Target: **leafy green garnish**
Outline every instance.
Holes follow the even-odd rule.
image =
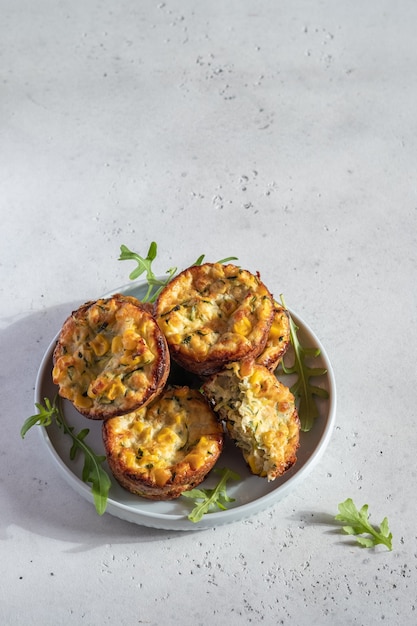
[[[318,407],[315,400],[315,396],[324,398],[328,398],[328,391],[310,383],[310,378],[324,375],[328,371],[324,368],[310,367],[305,360],[308,358],[317,358],[320,354],[320,349],[316,348],[307,348],[301,345],[298,336],[298,328],[290,315],[289,319],[291,343],[294,350],[294,362],[292,366],[286,366],[283,359],[281,362],[282,371],[286,374],[297,374],[297,379],[290,389],[296,398],[301,430],[305,432],[311,429],[315,420],[319,415]],[[285,309],[287,310],[283,295],[281,293],[281,302]]]
[[[72,439],[72,445],[70,451],[70,459],[74,460],[79,452],[84,454],[84,464],[82,474],[82,478],[83,482],[91,484],[91,488],[97,513],[101,515],[106,511],[108,494],[111,484],[109,476],[102,468],[102,464],[107,458],[102,455],[96,455],[84,440],[90,431],[86,427],[77,434],[74,433],[74,427],[69,426],[66,422],[60,405],[56,399],[52,403],[48,398],[44,398],[44,404],[38,403],[34,404],[39,412],[26,419],[21,429],[21,437],[24,438],[28,430],[34,425],[47,426],[51,425],[53,418],[59,428]]]
[[[135,260],[138,266],[130,273],[129,277],[132,281],[136,279],[145,272],[148,285],[148,289],[145,295],[142,299],[143,302],[153,302],[162,290],[177,272],[177,267],[172,267],[167,270],[168,277],[165,280],[157,279],[152,269],[152,264],[157,255],[157,244],[153,241],[150,245],[147,255],[145,258],[136,253],[131,251],[127,246],[121,244],[120,251],[120,255],[119,260]]]
[[[211,513],[217,509],[226,510],[226,504],[234,501],[234,498],[228,497],[226,490],[226,484],[229,479],[235,480],[239,480],[240,476],[228,468],[216,468],[212,470],[222,476],[214,489],[202,489],[196,488],[182,493],[182,496],[193,499],[196,505],[188,516],[189,520],[194,523],[199,522],[206,513]]]
[[[154,302],[157,298],[159,294],[163,289],[177,273],[177,267],[171,267],[166,271],[167,279],[160,279],[156,277],[151,265],[157,256],[157,246],[156,242],[151,242],[146,258],[136,253],[131,251],[126,245],[122,244],[120,248],[120,256],[118,260],[132,260],[137,263],[137,267],[130,273],[129,278],[135,280],[144,273],[146,273],[146,280],[148,284],[148,288],[146,293],[142,300],[144,302]],[[197,259],[192,265],[201,265],[206,255],[202,254]],[[237,259],[237,257],[228,257],[217,262],[224,263]]]
[[[335,519],[346,524],[342,529],[346,534],[355,535],[358,543],[362,546],[368,548],[374,547],[379,544],[384,544],[391,552],[392,548],[392,533],[389,531],[388,520],[386,516],[378,528],[369,522],[368,509],[368,504],[363,505],[360,510],[357,509],[352,499],[348,498],[343,502],[338,505],[339,514],[335,516]]]

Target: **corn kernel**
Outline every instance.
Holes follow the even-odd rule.
[[[141,338],[136,332],[131,329],[129,329],[124,332],[122,340],[123,342],[123,346],[125,350],[135,350],[137,347],[139,342],[141,342]]]
[[[163,487],[171,477],[171,473],[170,470],[163,468],[154,468],[152,474],[155,482],[158,487]]]
[[[111,346],[111,350],[113,354],[115,354],[121,352],[123,348],[123,341],[121,336],[120,335],[116,335],[112,340]]]
[[[276,339],[274,338],[279,338],[283,333],[283,326],[280,318],[275,317],[274,321],[270,329],[269,334],[270,337]]]
[[[133,429],[135,433],[140,434],[143,430],[145,428],[145,424],[142,422],[138,420],[136,421],[134,421],[133,424],[132,429]]]
[[[270,448],[274,446],[274,444],[278,443],[279,436],[279,432],[268,431],[262,434],[262,444],[266,447]]]
[[[162,428],[156,436],[155,438],[158,443],[163,444],[174,444],[175,441],[179,439],[178,435],[171,429],[169,428]]]
[[[258,318],[261,320],[265,320],[269,318],[271,314],[272,304],[271,300],[265,299],[262,305],[258,311]]]
[[[249,382],[252,387],[259,387],[262,381],[264,375],[262,371],[258,369],[255,369],[249,378]]]
[[[91,346],[96,356],[103,356],[108,350],[110,346],[109,342],[104,335],[100,334],[98,334],[90,343]]]
[[[107,390],[106,395],[107,398],[112,401],[113,400],[117,397],[124,395],[126,388],[121,381],[116,381],[111,384]]]
[[[204,462],[204,458],[203,455],[198,453],[199,452],[195,452],[189,454],[184,457],[184,462],[188,463],[191,469],[193,470],[197,470],[202,466]]]
[[[233,328],[234,332],[235,332],[246,337],[249,335],[252,329],[252,325],[250,321],[247,317],[242,317],[242,318],[235,322]]]
[[[53,377],[53,381],[57,384],[63,380],[65,380],[67,375],[67,368],[71,367],[76,365],[76,361],[71,355],[67,354],[59,358],[53,368],[52,377]]]
[[[79,407],[82,408],[88,408],[92,406],[92,400],[88,397],[83,396],[83,395],[79,393],[75,396],[74,400],[74,404]]]

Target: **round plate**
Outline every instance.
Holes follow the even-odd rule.
[[[319,414],[310,432],[300,432],[300,445],[296,464],[281,477],[271,482],[250,473],[238,449],[230,441],[226,441],[225,447],[216,467],[228,467],[239,474],[241,480],[227,482],[227,494],[235,499],[229,505],[227,510],[206,514],[200,522],[192,523],[187,517],[193,507],[192,501],[184,497],[171,501],[154,502],[134,495],[126,491],[114,479],[104,463],[112,482],[109,494],[106,512],[124,520],[148,527],[170,530],[181,530],[185,531],[205,529],[247,518],[276,503],[296,487],[307,475],[320,459],[329,442],[334,425],[336,409],[336,390],[333,370],[323,346],[304,321],[291,311],[291,315],[299,330],[298,335],[303,346],[320,348],[321,354],[315,359],[314,366],[327,368],[327,373],[314,382],[328,391],[328,399],[317,398]],[[52,456],[61,474],[78,493],[93,504],[94,500],[89,485],[81,481],[83,458],[70,459],[71,440],[53,423],[49,426],[39,428],[42,440]],[[62,405],[65,419],[78,432],[87,427],[90,431],[85,441],[98,454],[104,454],[101,432],[101,422],[87,419],[77,412],[69,401],[63,400]],[[43,403],[44,398],[54,399],[58,388],[52,383],[52,356],[57,337],[49,345],[40,366],[35,387],[35,403]],[[113,292],[134,296],[140,299],[145,293],[145,283],[132,283]],[[212,488],[219,478],[212,472],[200,486]],[[280,381],[291,387],[293,378],[279,375]]]

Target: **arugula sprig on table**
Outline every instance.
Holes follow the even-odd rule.
[[[359,511],[352,499],[348,498],[343,502],[338,505],[339,514],[335,516],[335,519],[345,524],[342,529],[346,534],[356,536],[357,543],[366,548],[371,548],[381,544],[385,545],[391,552],[392,549],[392,534],[389,529],[388,520],[386,516],[379,526],[379,528],[369,522],[368,505],[364,504]]]
[[[284,374],[297,374],[297,379],[290,389],[296,398],[298,406],[298,412],[302,431],[307,432],[312,428],[314,421],[319,415],[315,397],[329,398],[327,390],[312,384],[309,378],[324,376],[327,372],[326,368],[308,366],[307,359],[315,358],[319,356],[321,352],[319,348],[307,348],[302,345],[298,337],[298,328],[290,314],[289,318],[291,343],[294,351],[294,361],[292,366],[287,366],[283,359],[281,362],[281,367]],[[281,303],[287,311],[287,309],[283,295],[281,294]]]
[[[65,434],[70,436],[72,440],[72,444],[69,455],[71,460],[75,459],[78,453],[84,454],[84,462],[82,474],[82,480],[86,483],[90,483],[96,510],[100,516],[105,512],[107,505],[108,494],[111,484],[110,478],[101,465],[106,459],[105,455],[97,455],[88,445],[85,440],[89,432],[89,428],[84,428],[77,435],[74,431],[74,427],[68,425],[64,417],[59,399],[57,397],[52,403],[49,398],[44,398],[44,404],[38,403],[34,404],[39,412],[26,419],[21,429],[21,437],[24,438],[29,429],[36,425],[48,427],[54,419],[56,424]]]
[[[187,517],[191,522],[196,523],[200,521],[205,514],[213,512],[217,509],[226,510],[228,503],[234,502],[235,499],[227,495],[226,488],[226,484],[229,479],[236,480],[241,479],[238,474],[227,468],[216,468],[212,471],[222,476],[215,487],[211,489],[205,488],[196,488],[182,493],[182,496],[194,500],[195,506]]]

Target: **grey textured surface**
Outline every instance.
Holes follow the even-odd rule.
[[[416,623],[417,554],[415,517],[416,451],[416,265],[417,221],[416,174],[416,2],[243,1],[239,2],[91,0],[83,2],[2,0],[0,30],[1,311],[0,358],[2,441],[0,448],[0,622],[9,626],[72,624],[226,624],[409,625]],[[116,261],[122,243],[143,254],[153,239],[159,243],[158,273],[173,265],[184,267],[204,252],[209,261],[235,254],[243,267],[260,272],[264,281],[310,324],[325,346],[334,367],[339,392],[336,429],[324,457],[308,478],[278,505],[248,520],[198,533],[176,533],[142,528],[105,515],[99,519],[93,508],[67,486],[32,431],[22,442],[18,429],[33,409],[33,390],[38,367],[49,342],[73,307],[128,282],[129,264]],[[378,524],[387,514],[394,537],[394,551],[358,548],[333,522],[338,503],[348,497],[370,506],[371,520]]]

